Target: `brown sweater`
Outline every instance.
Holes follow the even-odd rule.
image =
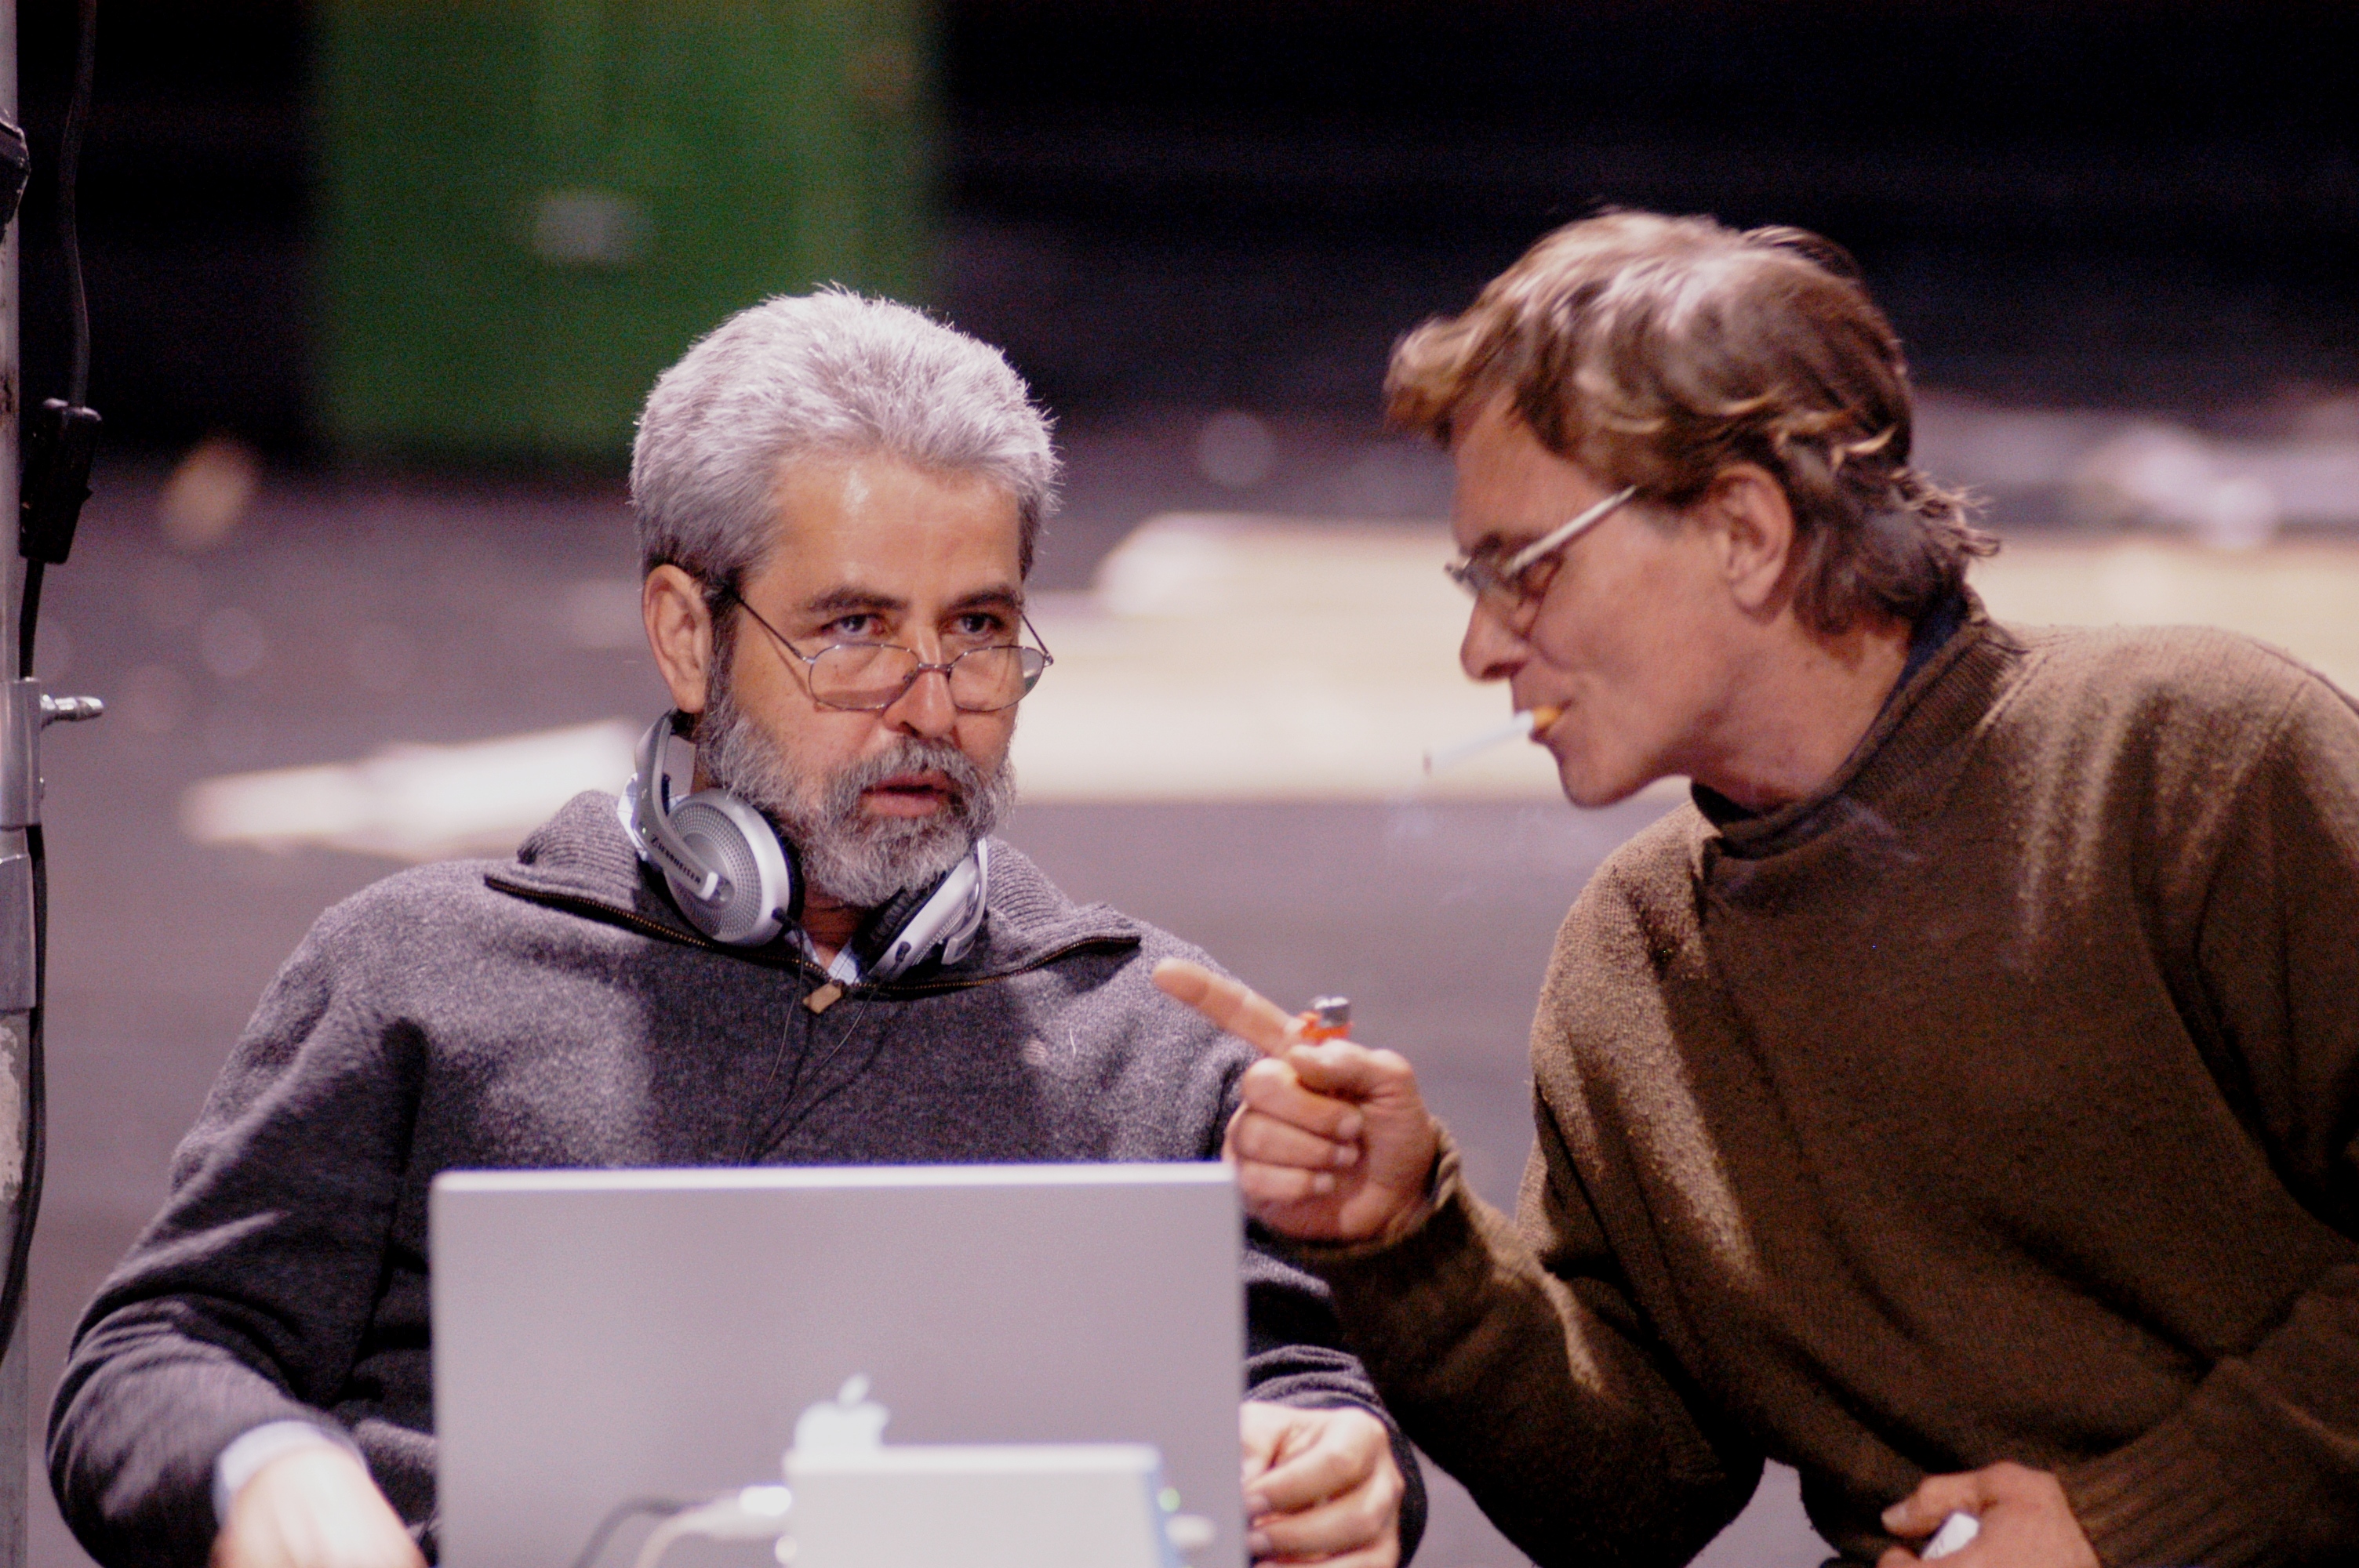
[[[1684,806],[1629,843],[1593,879],[1563,925],[1533,1031],[1538,1141],[1513,1222],[1472,1197],[1447,1152],[1430,1216],[1389,1246],[1305,1249],[1335,1286],[1350,1333],[1408,1430],[1539,1563],[1681,1563],[1744,1505],[1766,1454],[1799,1467],[1815,1526],[1848,1557],[1871,1561],[1889,1542],[1876,1516],[1925,1476],[2011,1460],[2058,1472],[2086,1533],[2108,1565],[2359,1562],[2359,711],[2327,682],[2270,649],[2216,633],[1998,628],[1975,611],[1892,703],[1826,792],[1771,816],[1718,827]]]

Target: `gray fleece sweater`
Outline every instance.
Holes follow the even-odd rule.
[[[431,1550],[434,1485],[426,1217],[429,1184],[445,1169],[1197,1160],[1214,1157],[1248,1052],[1151,988],[1154,960],[1201,953],[1102,905],[1074,906],[1020,852],[995,844],[987,925],[964,960],[851,991],[820,1015],[800,1002],[825,977],[784,942],[758,950],[717,947],[686,926],[622,836],[611,795],[578,796],[506,863],[466,861],[421,866],[378,883],[326,913],[269,988],[175,1160],[168,1205],[103,1286],[82,1323],[51,1411],[49,1462],[60,1509],[85,1549],[107,1565],[204,1564],[216,1527],[209,1491],[215,1457],[238,1434],[272,1420],[306,1419],[350,1433],[386,1494]],[[1256,1399],[1382,1410],[1360,1367],[1341,1350],[1324,1287],[1255,1243],[1245,1249],[1250,1390]],[[1395,1439],[1406,1477],[1403,1546],[1421,1530],[1424,1498],[1407,1446]]]

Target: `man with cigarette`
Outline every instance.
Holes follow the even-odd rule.
[[[1851,1563],[1991,1568],[2332,1563],[2359,1558],[2359,710],[2328,682],[2279,652],[2223,633],[2014,628],[1989,621],[1964,576],[1989,546],[1951,496],[1910,466],[1911,395],[1896,339],[1838,251],[1809,235],[1619,212],[1558,231],[1487,287],[1469,312],[1413,332],[1394,354],[1390,412],[1453,452],[1458,580],[1476,595],[1461,656],[1470,676],[1506,682],[1577,806],[1603,806],[1666,775],[1690,778],[1692,795],[1603,865],[1564,922],[1531,1036],[1538,1139],[1513,1220],[1476,1200],[1401,1057],[1344,1042],[1306,1043],[1281,1014],[1217,975],[1171,964],[1158,979],[1263,1050],[1227,1138],[1253,1212],[1332,1285],[1348,1336],[1408,1429],[1538,1563],[1679,1564],[1743,1508],[1767,1457],[1798,1467],[1813,1524]]]
[[[429,1183],[445,1169],[1197,1160],[1215,1155],[1250,1054],[1150,988],[1147,968],[1184,945],[1102,905],[1076,906],[992,830],[1014,794],[1007,757],[1017,708],[1050,663],[1024,619],[1025,581],[1056,474],[1047,420],[999,352],[905,308],[837,292],[769,301],[726,321],[659,381],[642,416],[633,468],[648,639],[674,709],[649,731],[629,786],[578,796],[506,862],[455,862],[405,871],[328,912],[273,984],[177,1158],[168,1206],[103,1287],[78,1332],[50,1423],[51,1479],[76,1537],[109,1568],[414,1568],[432,1549],[436,1496],[426,1222]],[[1251,1550],[1258,1562],[1394,1568],[1416,1544],[1423,1492],[1313,1278],[1248,1244],[1241,1454]]]

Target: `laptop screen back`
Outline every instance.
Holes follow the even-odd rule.
[[[1216,1541],[1190,1556],[1199,1568],[1243,1568],[1237,1419],[1243,1353],[1239,1209],[1227,1169],[1207,1163],[451,1173],[435,1182],[430,1219],[440,1559],[451,1568],[569,1568],[609,1511],[633,1498],[695,1498],[777,1479],[799,1415],[859,1375],[889,1414],[886,1444],[1152,1443],[1182,1507],[1215,1521]],[[627,1563],[628,1530],[599,1561]]]

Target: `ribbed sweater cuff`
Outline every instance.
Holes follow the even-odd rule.
[[[2139,1568],[2150,1564],[2201,1564],[2203,1568],[2242,1568],[2269,1561],[2285,1498],[2207,1447],[2186,1411],[2180,1413],[2114,1453],[2065,1467],[2058,1476],[2075,1515],[2101,1561],[2110,1568]]]

